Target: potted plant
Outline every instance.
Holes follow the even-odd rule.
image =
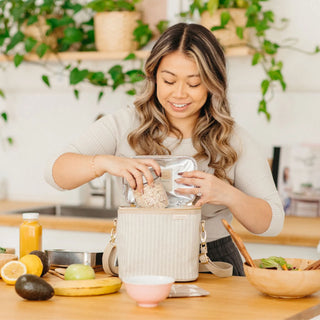
[[[142,13],[136,10],[136,4],[141,0],[123,0],[119,1],[109,0],[95,0],[88,3],[87,7],[96,12],[94,17],[95,44],[98,51],[116,52],[127,51],[129,52],[138,49],[138,44],[135,40],[133,34],[134,30],[138,27],[138,21],[141,21]]]
[[[270,39],[267,33],[268,29],[274,29],[283,30],[288,19],[281,19],[282,26],[280,28],[275,21],[275,13],[271,10],[264,9],[263,4],[266,0],[211,0],[207,1],[197,0],[192,0],[188,11],[181,13],[182,17],[193,17],[195,12],[199,13],[201,18],[200,23],[205,21],[204,25],[210,29],[217,37],[225,48],[242,45],[248,47],[252,53],[252,66],[260,65],[265,73],[265,78],[260,82],[261,98],[258,105],[258,113],[263,113],[269,122],[271,117],[266,104],[274,97],[274,88],[279,85],[284,92],[286,89],[286,83],[282,72],[283,62],[279,60],[275,54],[282,48],[298,50],[287,43],[279,43]],[[245,21],[236,22],[234,13],[240,10],[245,14]],[[230,42],[231,36],[225,40],[221,39],[221,31],[233,32],[233,43]],[[308,54],[315,54],[320,52],[319,45],[311,52],[304,51],[297,49],[301,52]],[[211,21],[207,17],[214,17]]]

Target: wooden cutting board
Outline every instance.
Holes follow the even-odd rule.
[[[68,296],[93,296],[98,295],[109,294],[114,293],[120,290],[122,283],[120,279],[116,277],[106,277],[106,275],[99,275],[96,279],[80,280],[63,280],[57,277],[53,276],[49,274],[45,280],[49,282],[53,287],[55,291],[55,295]]]

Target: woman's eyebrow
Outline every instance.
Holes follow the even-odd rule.
[[[162,70],[161,73],[167,73],[171,75],[176,77],[177,75],[170,71],[166,70]],[[194,74],[186,76],[189,78],[194,77],[200,77],[200,74]]]

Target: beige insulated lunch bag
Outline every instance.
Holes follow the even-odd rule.
[[[210,271],[216,275],[223,277],[232,275],[232,265],[221,262],[211,262],[206,255],[206,251],[199,252],[200,243],[204,244],[206,250],[204,235],[205,231],[200,229],[203,225],[201,219],[201,208],[191,207],[167,208],[159,209],[152,208],[120,207],[118,210],[118,217],[116,220],[116,232],[112,232],[111,239],[103,255],[103,267],[106,272],[114,275],[118,274],[121,279],[128,276],[139,275],[160,275],[171,276],[177,281],[192,281],[198,279],[199,269],[199,260],[208,267],[206,271]],[[116,268],[115,261],[117,255],[117,266]]]

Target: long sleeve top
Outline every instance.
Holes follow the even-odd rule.
[[[267,161],[263,156],[255,142],[244,129],[236,124],[231,139],[231,144],[238,154],[238,159],[232,167],[228,169],[227,174],[233,182],[233,186],[250,196],[263,199],[268,202],[272,210],[272,219],[269,228],[260,236],[275,236],[282,230],[284,219],[284,213],[283,206],[273,180],[270,168]],[[121,108],[117,113],[107,115],[95,122],[78,138],[72,143],[67,146],[58,154],[48,162],[45,172],[45,177],[46,181],[58,190],[62,190],[55,182],[52,175],[52,168],[55,160],[60,155],[66,152],[70,152],[88,155],[103,154],[107,154],[124,157],[129,157],[136,156],[135,152],[130,146],[127,140],[127,135],[139,126],[139,117],[134,107]],[[207,236],[207,241],[212,241],[229,235],[221,223],[222,218],[226,219],[230,224],[232,220],[232,214],[227,207],[220,205],[205,204],[201,209],[202,217],[205,221]],[[170,149],[173,155],[186,156],[194,156],[197,152],[193,146],[191,138],[183,139],[181,143],[177,145],[177,139],[173,137],[167,137],[163,144]],[[121,178],[116,177],[116,184],[113,191],[117,196],[117,201],[116,206],[127,205],[123,192]],[[214,173],[213,169],[208,166],[206,161],[198,161],[198,169],[212,174]],[[259,215],[259,211],[255,214]]]

